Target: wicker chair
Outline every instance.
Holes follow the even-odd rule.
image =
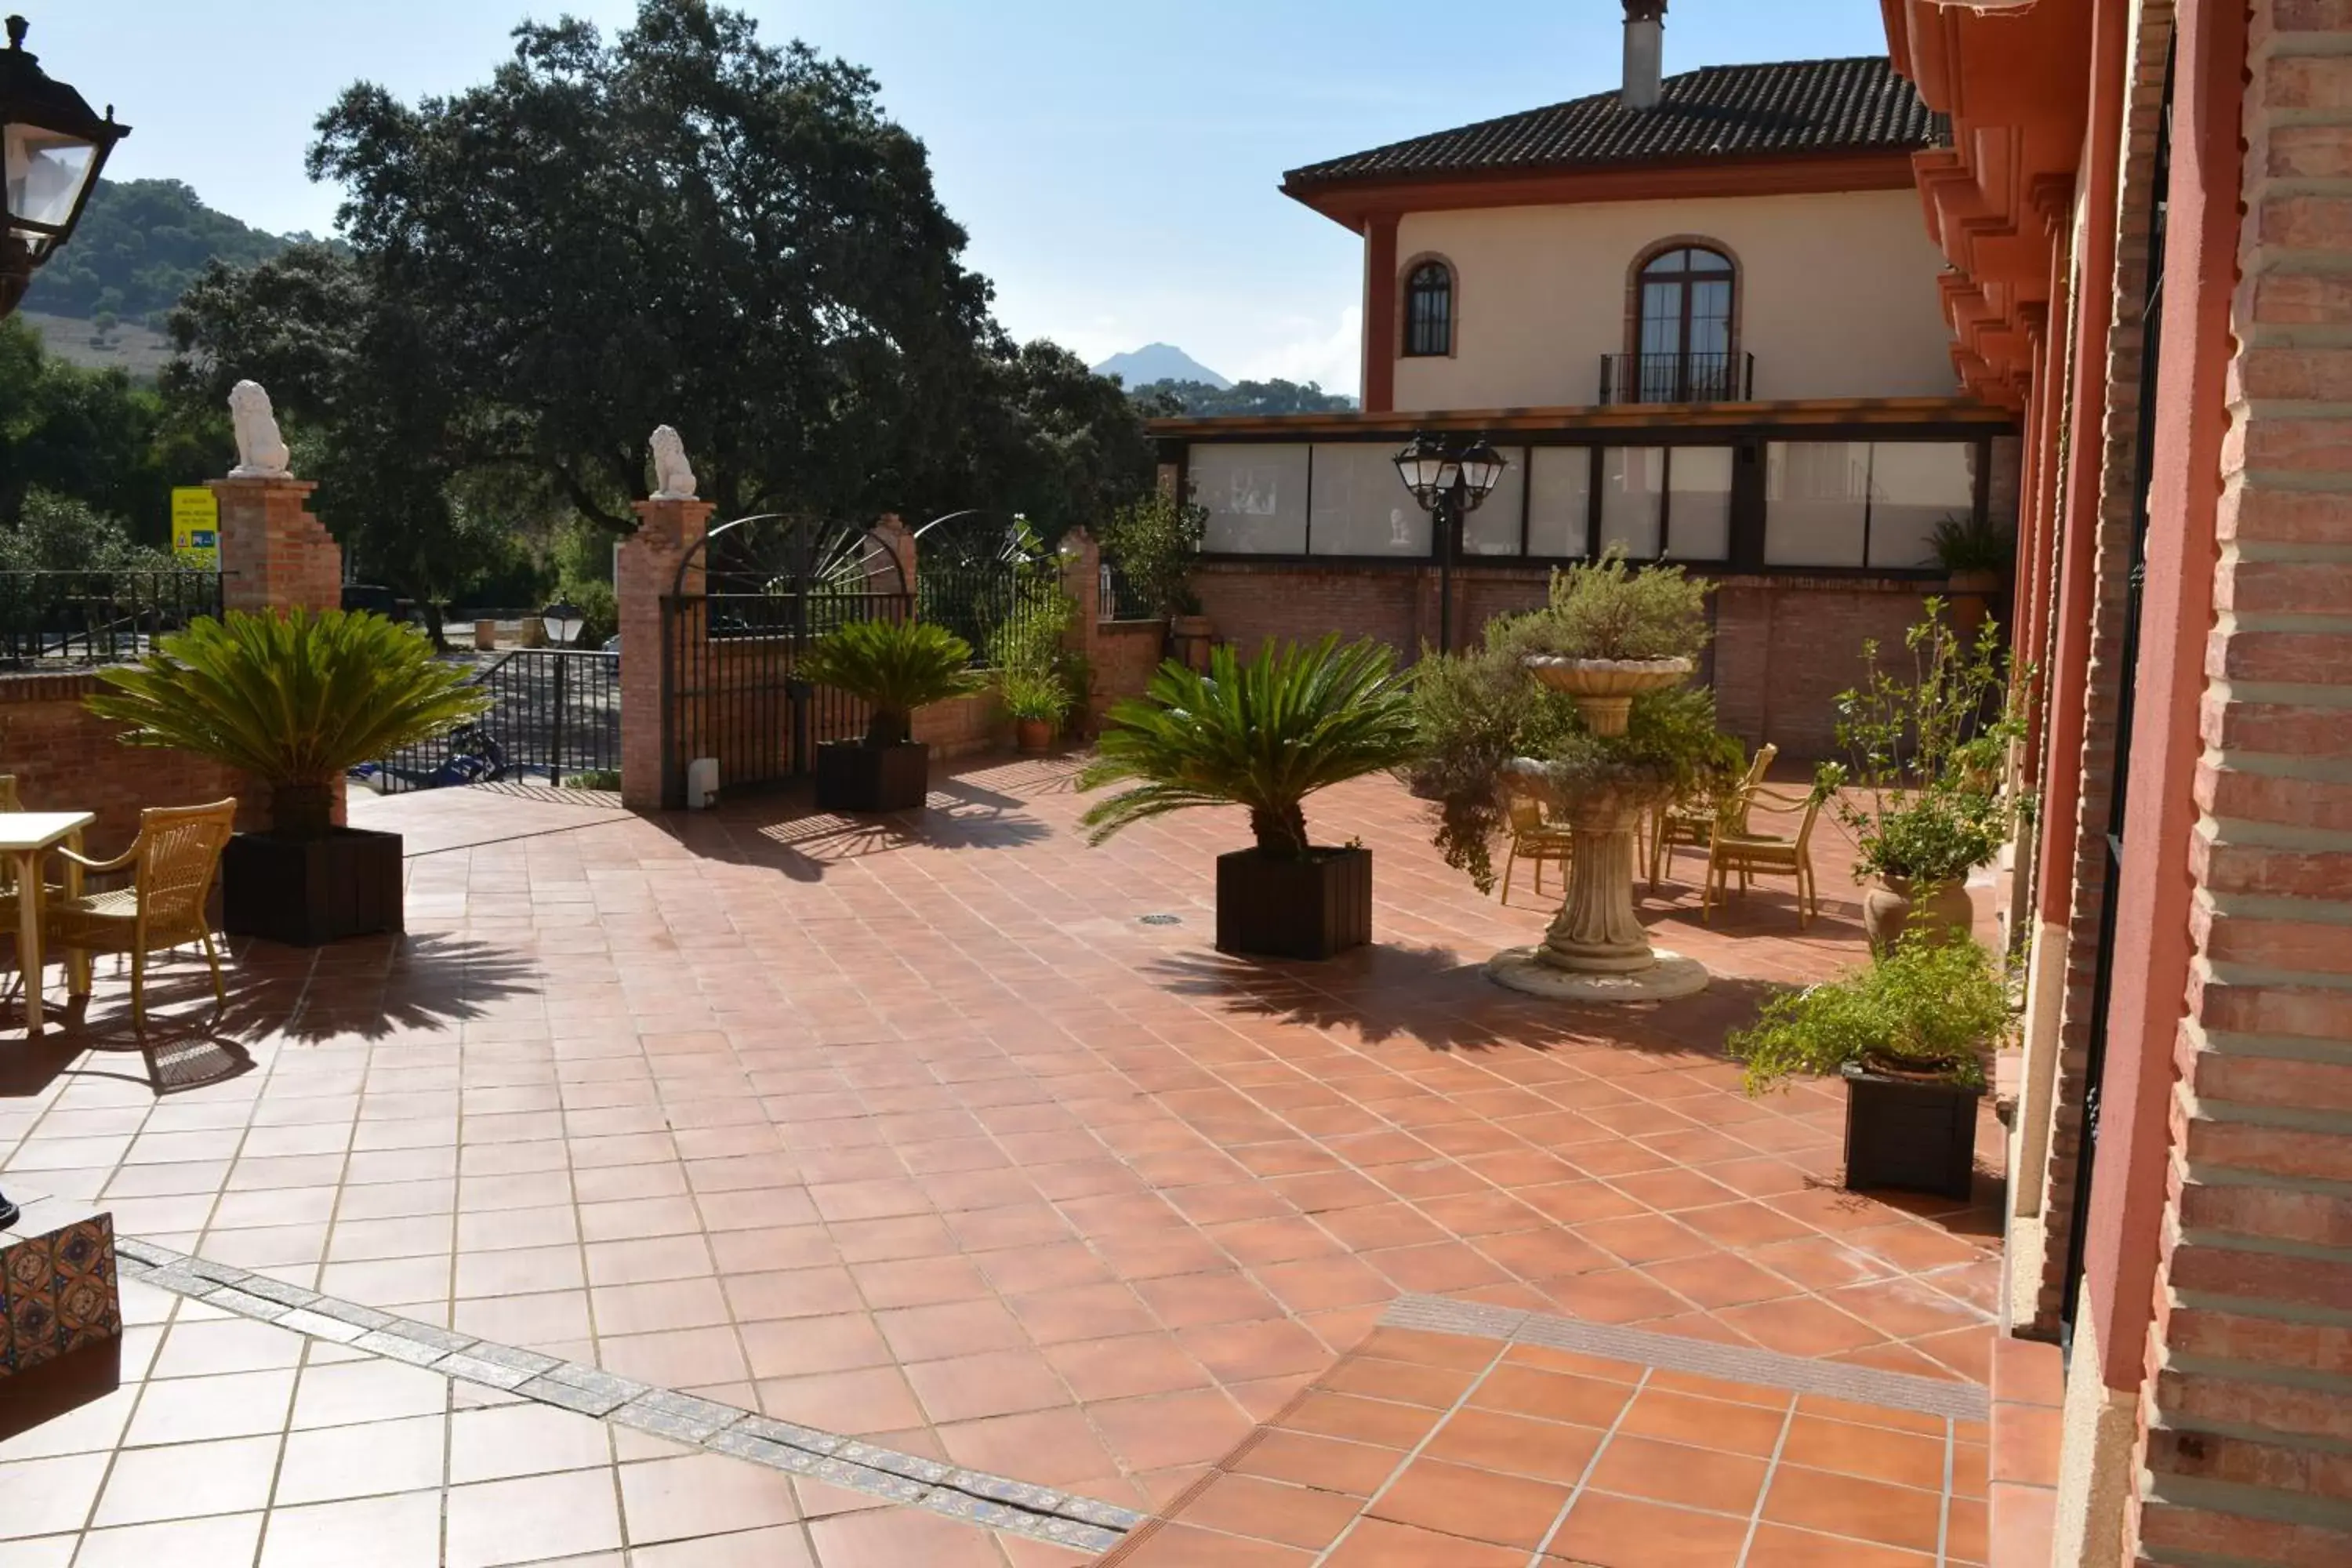
[[[89,875],[131,869],[131,887],[62,898],[48,904],[44,920],[46,942],[77,962],[92,953],[129,953],[131,965],[131,999],[134,1027],[143,1030],[143,986],[146,954],[194,942],[201,944],[210,965],[216,1003],[226,1006],[226,990],[207,910],[208,897],[223,850],[232,834],[237,802],[232,798],[199,807],[150,807],[142,811],[140,831],[131,847],[111,859],[97,862],[68,849],[62,852],[69,866]],[[89,994],[87,962],[69,963],[78,995]]]
[[[1818,912],[1817,883],[1810,858],[1810,840],[1821,806],[1816,795],[1790,795],[1758,785],[1744,792],[1740,818],[1743,824],[1753,810],[1800,818],[1793,836],[1763,834],[1734,824],[1728,817],[1716,826],[1709,841],[1707,876],[1702,899],[1703,919],[1711,921],[1712,910],[1719,896],[1728,900],[1731,875],[1738,873],[1743,893],[1752,875],[1790,876],[1796,882],[1800,930],[1804,929]]]
[[[1648,880],[1653,892],[1657,889],[1677,847],[1707,850],[1719,816],[1727,810],[1734,813],[1733,825],[1738,831],[1746,831],[1745,795],[1762,782],[1777,753],[1777,746],[1767,742],[1756,751],[1748,770],[1736,789],[1675,802],[1660,808],[1652,820],[1648,853]]]
[[[1510,841],[1500,900],[1507,904],[1513,871],[1517,858],[1528,858],[1533,864],[1536,894],[1542,895],[1542,866],[1547,860],[1565,866],[1571,857],[1571,836],[1567,829],[1547,822],[1538,804],[1531,798],[1515,795],[1507,804]]]

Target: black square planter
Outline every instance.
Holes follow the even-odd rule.
[[[235,834],[224,850],[221,867],[223,929],[231,934],[259,937],[293,945],[314,946],[348,937],[404,930],[404,840],[396,834],[335,826],[323,839],[289,839],[268,834]]]
[[[1371,941],[1371,858],[1368,848],[1313,848],[1303,860],[1263,854],[1255,848],[1222,854],[1217,859],[1215,948],[1232,954],[1319,960]]]
[[[1979,1090],[1939,1081],[1893,1077],[1849,1064],[1841,1070],[1849,1089],[1845,1131],[1845,1186],[1853,1191],[1885,1188],[1917,1191],[1966,1200],[1971,1193]]]
[[[927,799],[929,748],[925,742],[906,742],[881,747],[866,746],[861,740],[826,742],[816,747],[815,804],[820,810],[854,813],[887,813],[922,808]]]

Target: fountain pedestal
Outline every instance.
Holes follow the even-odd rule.
[[[1705,988],[1708,975],[1698,962],[1653,946],[1634,910],[1633,898],[1637,823],[1652,803],[1644,793],[1631,789],[1584,791],[1564,799],[1552,791],[1542,763],[1519,758],[1509,765],[1511,784],[1566,813],[1572,845],[1566,894],[1541,945],[1498,952],[1486,966],[1489,977],[1508,988],[1551,998],[1593,1001],[1647,1001],[1688,995]],[[1593,734],[1623,734],[1633,693],[1675,683],[1690,674],[1687,659],[1625,661],[1529,658],[1527,665],[1538,679],[1574,698]]]

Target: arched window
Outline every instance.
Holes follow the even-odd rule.
[[[1409,357],[1446,356],[1452,353],[1454,286],[1451,268],[1441,260],[1426,260],[1415,266],[1407,277],[1404,301],[1403,353]]]
[[[1730,399],[1742,395],[1733,354],[1735,268],[1728,256],[1698,245],[1664,250],[1645,262],[1640,273],[1635,341],[1641,402],[1686,402]]]

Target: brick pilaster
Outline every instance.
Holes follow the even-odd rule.
[[[2260,0],[2252,6],[2244,118],[2244,214],[2231,325],[2239,346],[2229,376],[2231,427],[2222,448],[2213,624],[2207,640],[2195,834],[2189,847],[2193,949],[2186,1014],[2176,1036],[2168,1187],[2137,1456],[2141,1471],[2130,1542],[2141,1561],[2291,1564],[2352,1562],[2352,7],[2346,0]]]
[[[1057,548],[1061,590],[1074,600],[1076,606],[1064,633],[1064,647],[1083,658],[1091,679],[1098,680],[1102,660],[1099,630],[1104,616],[1101,592],[1101,557],[1098,544],[1082,525],[1066,533]],[[1073,692],[1074,704],[1084,723],[1091,724],[1095,693],[1091,690]]]
[[[680,569],[703,538],[713,507],[705,501],[656,499],[632,503],[640,520],[638,531],[622,542],[616,557],[615,586],[620,639],[622,789],[624,803],[634,810],[653,810],[664,805],[669,761],[664,754],[665,731],[663,672],[665,658],[663,601],[674,595],[698,603],[703,590],[701,572],[691,569],[680,582]]]
[[[306,506],[315,482],[289,478],[224,478],[206,482],[218,500],[223,609],[254,611],[268,608],[333,609],[341,605],[341,559],[339,546]]]
[[[2129,58],[2110,291],[2097,492],[2076,510],[2069,526],[2095,529],[2080,748],[2071,763],[2075,775],[2074,809],[2063,821],[2050,822],[2042,855],[2060,858],[2070,893],[2065,910],[2043,909],[2042,919],[2064,918],[2065,949],[2059,970],[2058,1057],[2043,1161],[2016,1178],[2039,1183],[2044,1242],[2032,1321],[2015,1326],[2047,1334],[2056,1333],[2069,1255],[2095,997],[2098,934],[2103,915],[2121,692],[2133,673],[2124,664],[2131,544],[2140,463],[2138,437],[2149,231],[2166,61],[2172,33],[2172,0],[2143,0]],[[2053,770],[2070,761],[2053,757]],[[2044,1147],[2038,1138],[2022,1147]]]

